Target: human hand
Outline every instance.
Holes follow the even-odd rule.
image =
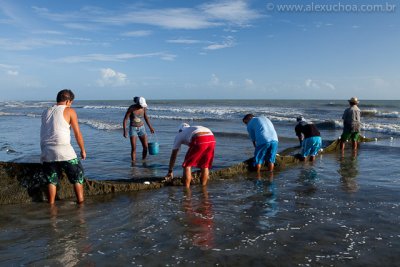
[[[127,138],[127,133],[125,129],[123,133],[124,138]]]
[[[174,176],[172,171],[167,172],[169,173],[163,178],[167,181],[172,180]]]
[[[155,132],[154,128],[151,127],[150,130],[150,131],[153,135]]]
[[[80,154],[81,154],[81,159],[84,160],[86,159],[86,151],[84,150],[82,150]]]

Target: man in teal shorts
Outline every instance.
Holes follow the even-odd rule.
[[[256,117],[252,114],[246,114],[243,119],[243,123],[246,124],[249,136],[252,141],[255,148],[254,155],[254,165],[256,169],[258,176],[260,176],[261,165],[266,161],[268,172],[272,172],[274,168],[275,161],[278,148],[278,137],[274,127],[272,123],[269,119],[264,116]]]
[[[343,132],[340,139],[340,143],[341,151],[343,152],[345,147],[345,143],[351,139],[352,147],[353,151],[357,151],[359,138],[359,133],[361,126],[361,122],[360,118],[361,116],[361,112],[357,105],[358,105],[359,101],[356,97],[353,97],[349,100],[348,100],[350,107],[345,110],[342,117],[343,121]]]

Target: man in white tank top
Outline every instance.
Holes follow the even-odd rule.
[[[71,90],[63,89],[57,95],[57,104],[49,108],[42,113],[41,135],[41,161],[43,165],[43,171],[48,183],[48,203],[54,204],[56,195],[57,185],[64,171],[72,185],[74,185],[74,189],[78,203],[82,203],[84,200],[83,190],[84,172],[83,168],[71,144],[70,128],[72,127],[76,141],[81,150],[80,154],[83,161],[86,157],[86,153],[84,145],[84,141],[79,127],[77,114],[71,106],[75,97]]]

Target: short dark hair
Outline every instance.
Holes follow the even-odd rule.
[[[243,118],[243,122],[244,122],[253,118],[254,117],[256,117],[252,114],[246,114]]]
[[[55,101],[60,102],[68,101],[73,101],[75,97],[73,92],[71,90],[67,89],[62,89],[64,90],[59,91],[57,95],[57,100]]]

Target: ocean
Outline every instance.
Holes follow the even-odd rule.
[[[254,172],[221,180],[211,180],[206,188],[196,185],[189,190],[179,187],[167,187],[155,190],[91,197],[80,207],[68,200],[62,200],[52,209],[45,203],[37,203],[0,206],[0,266],[186,266],[190,265],[217,266],[399,266],[400,232],[398,225],[400,221],[400,118],[400,101],[361,101],[359,106],[362,111],[362,135],[377,141],[362,144],[356,156],[348,148],[342,157],[340,152],[320,155],[314,163],[297,164],[275,173],[273,183],[268,182],[265,173],[262,181],[256,181]],[[130,142],[122,136],[122,119],[132,101],[75,101],[73,105],[78,115],[88,157],[83,163],[87,178],[98,180],[131,179],[166,175],[173,140],[181,122],[205,126],[214,132],[217,142],[213,169],[220,169],[234,165],[251,157],[254,149],[241,120],[245,114],[265,115],[273,122],[279,137],[279,151],[299,145],[294,132],[295,118],[300,114],[317,125],[325,143],[338,139],[342,130],[341,116],[348,105],[347,100],[148,100],[148,114],[157,134],[151,137],[160,143],[160,154],[141,160],[141,146],[138,142],[138,160],[132,165],[130,161]],[[39,162],[40,115],[45,108],[52,105],[53,101],[0,101],[0,161],[27,162]],[[181,164],[186,148],[182,147],[175,168],[175,175],[181,175]]]

